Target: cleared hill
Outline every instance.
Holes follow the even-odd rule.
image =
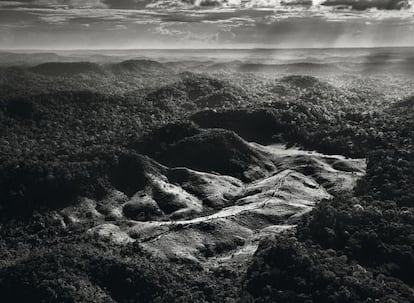
[[[208,130],[195,135],[184,136],[174,144],[186,146],[179,149],[180,161],[197,158],[199,163],[210,160],[199,155],[199,151],[211,143],[222,152],[222,157],[231,162],[233,157],[240,156],[246,162],[241,162],[246,171],[259,160],[269,164],[266,174],[257,174],[249,180],[241,176],[242,180],[224,174],[205,172],[183,167],[161,165],[147,157],[137,155],[132,159],[120,160],[115,177],[122,184],[130,184],[127,188],[115,185],[115,189],[100,200],[84,199],[79,205],[66,208],[58,213],[66,224],[72,225],[78,222],[94,222],[94,226],[88,232],[120,245],[130,243],[137,240],[141,248],[149,253],[166,258],[206,263],[212,266],[238,259],[250,258],[256,249],[260,240],[270,234],[278,233],[283,230],[290,230],[301,216],[311,210],[316,203],[339,192],[352,190],[356,180],[364,174],[365,164],[363,160],[355,159],[347,159],[341,156],[328,156],[318,153],[286,148],[281,145],[264,146],[257,144],[250,144],[228,131]],[[232,154],[220,149],[221,139],[225,142],[221,147],[236,149],[238,153]],[[172,152],[167,145],[165,151]],[[213,153],[208,148],[205,153]],[[185,145],[189,142],[191,149]]]
[[[80,205],[67,208],[63,213],[72,221],[86,221],[91,216],[97,219],[103,219],[107,221],[115,221],[124,217],[130,220],[147,221],[157,220],[162,221],[173,219],[193,217],[203,213],[208,213],[226,206],[241,190],[242,182],[232,177],[199,172],[185,168],[168,168],[144,156],[138,155],[129,155],[121,157],[111,172],[109,180],[115,188],[100,200],[96,201],[89,199],[84,199]]]

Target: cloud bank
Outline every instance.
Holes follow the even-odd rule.
[[[52,8],[82,9],[93,8],[99,9],[103,8],[110,9],[133,9],[156,8],[182,9],[199,8],[209,9],[210,8],[233,8],[237,9],[252,8],[267,8],[282,9],[287,7],[311,9],[320,8],[324,6],[335,7],[342,9],[352,9],[360,11],[375,8],[381,10],[401,10],[413,8],[413,0],[32,0],[10,1],[0,0],[0,6],[3,7]]]
[[[414,15],[413,0],[34,0],[6,1],[0,0],[0,48],[150,48],[213,47],[329,47],[414,45]]]

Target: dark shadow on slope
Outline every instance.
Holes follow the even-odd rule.
[[[140,152],[148,155],[163,164],[172,167],[178,167],[182,166],[206,172],[216,172],[222,174],[233,176],[242,180],[246,181],[264,176],[266,172],[274,169],[273,164],[259,151],[255,149],[232,131],[220,129],[213,129],[203,130],[196,127],[192,124],[185,123],[176,125],[168,125],[156,131],[140,142],[134,143],[131,146]],[[257,171],[249,177],[249,172],[253,168]]]

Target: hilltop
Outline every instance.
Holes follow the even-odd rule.
[[[114,73],[139,73],[150,74],[156,72],[167,72],[171,70],[163,64],[156,61],[148,60],[127,60],[119,63],[111,64],[106,67]]]

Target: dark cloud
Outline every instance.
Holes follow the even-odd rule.
[[[60,7],[65,8],[105,8],[107,7],[103,0],[24,0],[16,1],[0,0],[0,6],[12,7],[35,8],[56,8]]]
[[[311,7],[313,5],[313,1],[311,0],[282,0],[281,3],[281,5],[290,6],[300,6]]]
[[[109,8],[116,9],[142,9],[146,7],[150,2],[151,4],[151,0],[102,0]]]
[[[321,4],[327,6],[339,6],[350,7],[355,10],[364,10],[374,8],[381,10],[396,10],[407,9],[411,7],[410,0],[327,0]]]
[[[147,4],[151,3],[151,0],[24,0],[14,1],[4,0],[0,0],[0,3],[8,3],[8,6],[14,6],[19,5],[25,7],[40,7],[44,8],[51,7],[83,8],[100,8],[123,9],[143,9]],[[6,6],[5,4],[2,6]]]

